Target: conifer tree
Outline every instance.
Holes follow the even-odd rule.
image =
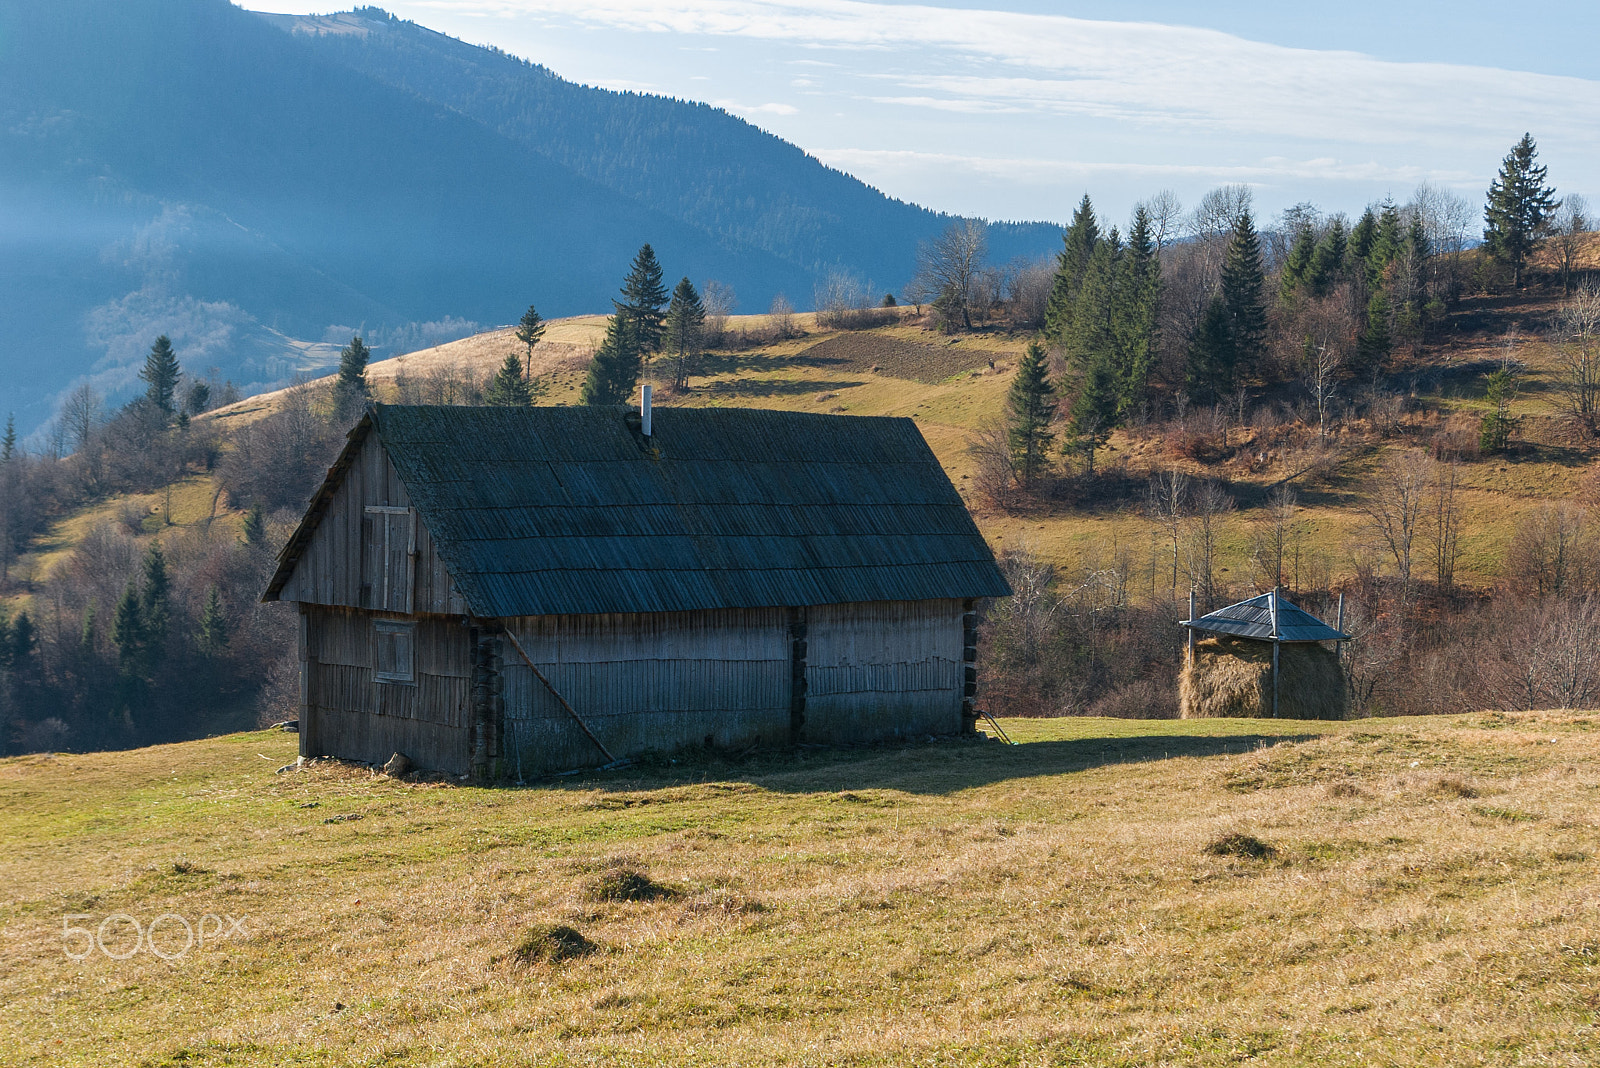
[[[229,642],[229,629],[217,586],[213,584],[210,588],[207,600],[198,623],[196,635],[196,644],[204,656],[215,658],[225,652]]]
[[[687,388],[691,362],[700,352],[706,315],[701,298],[689,278],[683,277],[674,289],[664,325],[667,351],[675,356],[673,388],[680,391]]]
[[[1120,357],[1119,420],[1135,409],[1144,398],[1159,355],[1160,335],[1159,330],[1162,281],[1159,254],[1154,241],[1152,218],[1141,204],[1136,210],[1123,258],[1118,287],[1114,325]]]
[[[1058,264],[1046,309],[1044,333],[1053,340],[1060,344],[1070,332],[1077,303],[1078,291],[1094,251],[1101,239],[1091,199],[1085,194],[1063,236],[1063,249],[1058,255]]]
[[[158,541],[152,540],[142,567],[143,587],[140,603],[142,625],[151,665],[158,662],[164,654],[170,619],[170,582],[163,552]]]
[[[266,539],[266,530],[262,506],[257,502],[252,505],[246,515],[243,526],[243,533],[246,544],[258,548],[264,546]]]
[[[630,400],[641,370],[641,351],[635,330],[636,324],[620,305],[609,320],[603,341],[591,362],[580,394],[580,403],[587,405],[610,405],[625,404]]]
[[[31,675],[38,643],[37,631],[27,611],[20,612],[9,628],[7,659],[11,670],[18,676]]]
[[[1364,369],[1375,370],[1381,367],[1393,348],[1393,344],[1390,320],[1392,307],[1387,293],[1381,286],[1373,291],[1368,303],[1365,329],[1358,340],[1357,351],[1358,360]]]
[[[1293,304],[1303,289],[1310,288],[1313,280],[1313,263],[1317,244],[1314,231],[1309,222],[1302,222],[1297,230],[1280,274],[1279,287],[1279,299],[1284,304]]]
[[[1399,210],[1392,200],[1386,200],[1381,207],[1372,249],[1368,259],[1369,283],[1374,286],[1382,284],[1386,269],[1401,255],[1405,248],[1406,236]]]
[[[1326,231],[1314,250],[1309,276],[1309,287],[1312,294],[1320,299],[1340,279],[1348,246],[1348,238],[1342,218],[1336,216],[1331,221]]]
[[[0,440],[0,464],[9,463],[16,454],[16,441],[17,437],[15,427],[14,414],[8,414],[4,433]]]
[[[181,376],[181,369],[169,338],[164,334],[159,336],[153,344],[139,377],[147,383],[146,398],[159,411],[169,418],[174,415],[174,395]]]
[[[1104,446],[1118,422],[1122,398],[1119,377],[1108,359],[1100,358],[1090,365],[1071,406],[1067,440],[1063,443],[1063,452],[1080,454],[1084,459],[1089,473],[1093,475],[1095,451]]]
[[[1186,389],[1192,399],[1199,403],[1213,403],[1231,391],[1234,379],[1234,352],[1229,329],[1229,316],[1222,293],[1214,293],[1195,329],[1188,348],[1186,371]]]
[[[92,598],[86,606],[79,638],[79,645],[80,653],[86,656],[92,655],[96,648],[96,643],[98,611],[96,603]]]
[[[530,305],[521,318],[516,329],[516,336],[526,346],[526,364],[525,377],[531,382],[534,377],[532,370],[532,350],[545,333],[546,324],[533,305]]]
[[[1493,409],[1483,417],[1480,426],[1480,447],[1486,452],[1500,452],[1507,448],[1510,436],[1520,421],[1520,417],[1513,417],[1509,412],[1518,388],[1516,375],[1509,365],[1503,365],[1488,376],[1486,398]]]
[[[1558,206],[1554,188],[1546,184],[1547,168],[1537,163],[1537,147],[1530,133],[1525,133],[1504,159],[1498,176],[1492,183],[1487,196],[1484,237],[1486,248],[1490,256],[1511,266],[1514,286],[1521,288],[1526,259],[1536,246]]]
[[[1232,351],[1230,361],[1235,373],[1252,373],[1258,369],[1265,354],[1267,326],[1264,292],[1265,281],[1260,242],[1249,211],[1244,209],[1238,216],[1222,267],[1220,291],[1228,314],[1228,332]]]
[[[1069,367],[1075,375],[1083,375],[1097,362],[1115,361],[1116,337],[1114,328],[1122,253],[1121,237],[1114,228],[1107,237],[1097,242],[1091,253],[1078,288],[1075,306],[1060,339]]]
[[[1029,485],[1042,467],[1049,448],[1055,437],[1049,426],[1054,409],[1054,391],[1048,379],[1048,360],[1044,347],[1037,342],[1031,342],[1019,364],[1008,394],[1008,416],[1007,439],[1011,454],[1013,472],[1022,484]]]
[[[140,595],[136,583],[129,581],[113,615],[112,640],[117,648],[121,672],[125,678],[143,677],[146,673],[145,655],[147,636],[143,618]]]
[[[334,388],[336,398],[341,409],[347,409],[365,401],[370,396],[366,373],[371,351],[360,336],[353,336],[350,342],[341,350],[339,369]]]
[[[533,399],[521,360],[514,352],[507,354],[502,365],[492,380],[484,395],[484,403],[492,406],[525,407],[532,404]]]
[[[185,396],[183,407],[184,414],[197,415],[209,410],[211,389],[209,384],[203,380],[195,380],[190,384]]]
[[[617,303],[617,312],[631,320],[635,351],[641,355],[658,351],[660,347],[668,295],[663,285],[663,271],[651,246],[645,243],[636,255],[621,291],[623,300]]]
[[[1369,205],[1351,232],[1346,253],[1346,269],[1349,276],[1355,279],[1370,280],[1370,263],[1377,240],[1378,226],[1377,216]]]

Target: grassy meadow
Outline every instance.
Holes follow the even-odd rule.
[[[496,790],[398,781],[332,762],[292,770],[296,736],[270,731],[121,753],[40,756],[0,760],[0,1003],[0,1062],[9,1065],[1232,1065],[1588,1065],[1600,1055],[1600,938],[1595,860],[1600,854],[1600,716],[1554,713],[1347,722],[1009,720],[1017,745],[971,742],[692,758]],[[207,936],[185,953],[182,925],[167,918],[137,953],[129,921],[114,920],[85,960],[63,924],[94,929],[118,912],[140,921],[182,916]]]

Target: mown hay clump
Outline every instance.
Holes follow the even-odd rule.
[[[1197,641],[1194,658],[1184,666],[1179,681],[1181,718],[1264,718],[1273,716],[1272,643],[1224,636],[1210,636]],[[1280,649],[1278,718],[1330,720],[1344,719],[1348,711],[1348,693],[1341,666],[1334,651],[1315,643],[1284,643]]]
[[[519,964],[555,963],[593,953],[598,947],[575,928],[562,924],[537,924],[530,928],[517,943],[509,956]]]
[[[655,881],[643,869],[628,861],[619,859],[612,861],[584,886],[585,895],[590,901],[605,902],[638,902],[677,898],[681,893],[675,888]]]

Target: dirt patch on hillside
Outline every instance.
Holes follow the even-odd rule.
[[[869,371],[888,376],[929,384],[937,383],[957,373],[988,366],[994,353],[952,344],[927,344],[867,333],[843,333],[829,337],[803,351],[799,356],[806,361],[842,370]]]

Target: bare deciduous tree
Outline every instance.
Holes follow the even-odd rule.
[[[715,279],[706,281],[701,288],[701,299],[706,315],[705,328],[707,345],[714,346],[720,344],[726,331],[728,319],[737,307],[737,299],[733,288]]]
[[[1569,595],[1594,589],[1600,576],[1600,549],[1584,508],[1565,502],[1545,502],[1519,522],[1507,553],[1506,574],[1520,591],[1540,597]]]
[[[1031,260],[1021,259],[1013,262],[1007,274],[1007,296],[1016,325],[1035,329],[1043,325],[1056,268],[1050,257]]]
[[[1580,194],[1572,193],[1565,197],[1550,224],[1551,243],[1555,251],[1564,294],[1571,292],[1573,276],[1588,233],[1593,225],[1588,212],[1586,199]]]
[[[917,269],[910,291],[918,302],[928,301],[933,303],[942,322],[948,329],[959,323],[962,328],[970,330],[976,280],[987,255],[987,226],[979,220],[968,219],[953,223],[939,236],[918,246]]]
[[[1153,475],[1150,480],[1147,499],[1147,513],[1161,532],[1164,541],[1170,550],[1171,572],[1171,591],[1176,594],[1181,558],[1181,540],[1184,516],[1188,506],[1189,477],[1181,471],[1169,469]]]
[[[1183,214],[1182,202],[1171,189],[1164,189],[1141,203],[1151,219],[1151,235],[1158,255],[1177,237]]]
[[[1558,317],[1553,339],[1558,386],[1565,411],[1593,434],[1600,432],[1600,287],[1586,283],[1564,304]]]
[[[1457,499],[1459,467],[1456,463],[1434,463],[1432,479],[1425,495],[1425,509],[1419,536],[1427,561],[1432,567],[1435,582],[1441,590],[1452,590],[1458,557],[1461,519]]]
[[[1434,479],[1431,459],[1419,451],[1410,451],[1387,461],[1374,479],[1359,509],[1365,518],[1365,530],[1376,549],[1393,563],[1399,584],[1402,607],[1410,603],[1413,591],[1413,563],[1430,487]]]
[[[1181,541],[1184,573],[1198,597],[1201,611],[1209,611],[1218,605],[1218,585],[1216,578],[1216,561],[1218,542],[1227,518],[1235,509],[1235,499],[1216,483],[1203,481],[1190,494],[1190,508],[1183,524]]]
[[[1268,589],[1286,585],[1286,566],[1296,547],[1300,532],[1295,516],[1297,509],[1297,499],[1294,490],[1285,484],[1273,490],[1269,497],[1267,507],[1256,522],[1251,541],[1251,562],[1258,588]]]

